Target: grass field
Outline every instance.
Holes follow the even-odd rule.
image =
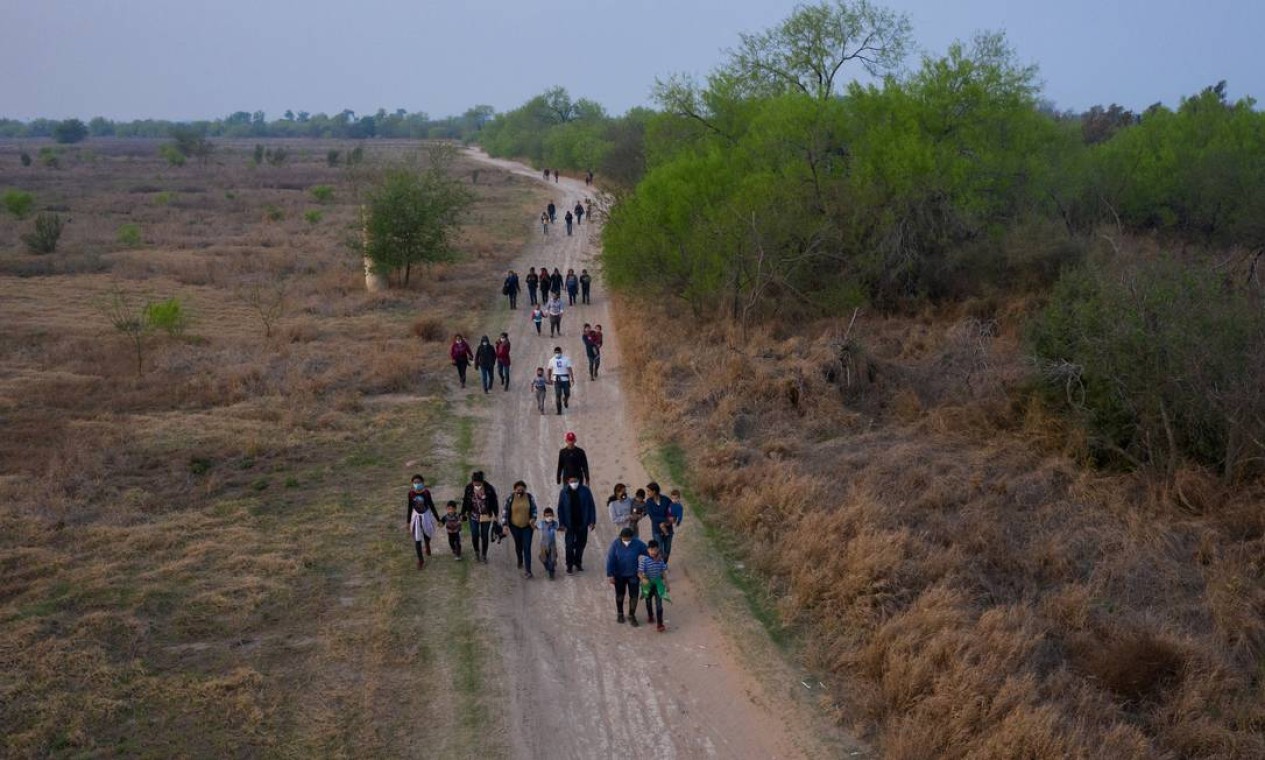
[[[498,696],[486,687],[495,658],[470,605],[445,603],[468,595],[466,568],[440,551],[420,574],[402,523],[405,488],[413,471],[424,472],[441,500],[455,495],[470,442],[467,408],[445,401],[447,338],[477,326],[499,293],[500,271],[521,245],[539,202],[528,183],[497,171],[460,164],[454,170],[479,196],[461,240],[462,261],[415,272],[410,288],[368,295],[359,259],[347,244],[358,236],[359,201],[375,172],[388,163],[424,160],[416,143],[371,142],[361,165],[328,167],[325,152],[353,146],[293,141],[281,166],[252,164],[253,143],[220,144],[209,165],[167,166],[153,141],[91,141],[62,151],[57,167],[20,165],[19,154],[43,146],[0,142],[0,192],[14,187],[34,194],[36,211],[55,211],[69,221],[56,253],[34,256],[19,241],[32,222],[0,214],[0,653],[0,715],[6,756],[396,756],[415,753],[423,731],[429,751],[451,756],[462,751]],[[177,297],[193,319],[183,334],[144,335],[138,375],[136,346],[107,319],[110,302],[128,309]],[[424,720],[438,693],[460,695],[444,708],[451,720]],[[495,758],[508,750],[493,732],[482,749]],[[282,305],[275,320],[265,320],[273,298]],[[457,612],[447,616],[428,614],[439,605]]]

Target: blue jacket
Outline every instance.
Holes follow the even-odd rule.
[[[580,514],[572,514],[571,505],[572,497],[567,493],[569,489],[566,485],[559,492],[557,511],[559,526],[568,530],[585,529],[596,525],[596,509],[591,490],[585,485],[580,485],[577,490],[577,494],[580,501]]]
[[[668,497],[661,494],[657,500],[646,499],[646,512],[647,516],[650,520],[653,530],[657,531],[660,524],[666,520],[671,511],[671,505],[672,503]]]
[[[608,577],[637,577],[639,557],[648,555],[647,546],[639,538],[633,537],[626,548],[620,538],[613,541],[608,552],[606,567],[606,573]]]

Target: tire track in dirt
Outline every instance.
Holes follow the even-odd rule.
[[[509,742],[515,757],[589,758],[630,754],[659,758],[782,758],[839,755],[814,735],[815,720],[804,714],[804,704],[788,696],[772,694],[747,669],[689,576],[690,551],[705,545],[691,540],[674,554],[673,604],[667,606],[668,631],[662,635],[647,625],[635,629],[616,623],[612,591],[604,578],[605,552],[615,534],[606,514],[605,499],[615,482],[627,482],[631,491],[651,480],[639,461],[639,440],[621,392],[623,356],[596,261],[598,228],[585,222],[568,238],[561,222],[529,244],[513,265],[522,278],[528,267],[588,268],[594,279],[592,306],[567,307],[560,340],[537,335],[528,318],[527,295],[523,293],[516,311],[506,310],[505,329],[514,345],[511,390],[493,389],[496,396],[482,419],[479,449],[490,481],[505,495],[516,479],[524,480],[542,508],[556,505],[555,465],[565,431],[574,429],[590,460],[599,526],[590,537],[583,572],[549,581],[532,546],[536,577],[527,581],[516,571],[511,538],[491,549],[489,566],[476,568],[490,574],[496,592],[489,597],[489,617],[498,624],[509,705]],[[551,396],[546,415],[538,414],[529,390],[530,375],[545,363],[554,345],[561,345],[575,363],[578,378],[569,409],[561,417],[554,413]],[[583,322],[604,325],[605,343],[600,378],[590,383],[580,335]],[[588,194],[582,181],[565,179],[551,186],[560,216]],[[539,180],[540,174],[525,166],[472,152],[474,158]]]

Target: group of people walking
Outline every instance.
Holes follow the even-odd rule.
[[[583,202],[577,201],[574,207],[565,211],[563,219],[567,235],[571,237],[574,228],[581,225],[586,214],[591,218],[592,202],[590,198]],[[539,217],[542,228],[542,234],[548,235],[550,226],[557,222],[557,206],[551,200]]]
[[[415,545],[418,569],[424,569],[434,535],[443,531],[455,560],[464,558],[461,537],[463,522],[468,528],[474,561],[487,564],[490,544],[503,542],[505,531],[512,537],[517,567],[527,579],[533,578],[533,543],[538,539],[538,557],[550,580],[556,577],[559,558],[557,540],[560,533],[563,539],[563,564],[568,575],[583,572],[588,540],[597,527],[597,513],[586,452],[578,446],[575,432],[567,432],[557,460],[556,481],[560,487],[555,504],[541,510],[523,480],[516,481],[503,502],[482,471],[473,472],[460,500],[448,500],[442,516],[438,511],[422,475],[413,475],[407,501],[406,524]],[[672,491],[672,499],[661,494],[659,485],[652,481],[629,498],[626,485],[617,482],[606,502],[610,520],[618,535],[606,550],[605,565],[607,581],[614,589],[618,622],[638,626],[637,611],[639,599],[646,599],[647,621],[664,631],[663,602],[670,601],[668,579],[672,540],[685,515],[679,491]],[[641,540],[641,522],[649,522],[649,542]]]
[[[526,286],[530,305],[537,306],[547,299],[560,298],[565,288],[569,305],[576,305],[578,297],[583,305],[591,305],[592,277],[586,268],[582,268],[578,276],[573,268],[569,268],[564,276],[556,266],[550,273],[547,267],[541,266],[538,271],[531,267],[522,281]],[[516,271],[509,270],[503,283],[502,294],[508,297],[510,309],[516,309],[518,295],[521,291],[520,279]]]

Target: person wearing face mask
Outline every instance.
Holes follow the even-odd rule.
[[[564,354],[560,346],[555,346],[554,353],[547,367],[547,382],[555,386],[555,398],[557,414],[561,416],[564,408],[569,407],[569,401],[571,393],[571,385],[574,378],[573,365],[569,357]]]
[[[406,506],[406,524],[415,544],[419,571],[424,565],[424,557],[431,554],[430,540],[439,521],[439,517],[429,490],[425,486],[423,476],[416,473],[412,478]]]
[[[508,526],[514,545],[518,569],[523,570],[525,578],[532,578],[531,559],[531,546],[537,518],[537,507],[533,496],[527,492],[525,482],[520,480],[514,484],[512,493],[505,502],[501,519],[502,525]]]
[[[499,337],[494,346],[494,351],[496,359],[498,378],[504,390],[508,391],[510,378],[511,356],[511,343],[506,332],[502,332]]]
[[[493,375],[496,364],[496,354],[495,349],[492,345],[487,335],[481,337],[479,344],[474,353],[474,363],[480,374],[484,393],[489,393],[493,384]]]
[[[559,495],[558,500],[559,530],[564,533],[565,553],[565,562],[568,574],[578,571],[583,571],[583,557],[589,534],[596,526],[596,509],[591,490],[585,485],[581,484],[578,476],[570,476]]]
[[[617,616],[617,623],[625,623],[624,604],[625,595],[628,595],[628,613],[627,622],[634,627],[639,625],[636,612],[640,590],[639,585],[639,558],[648,554],[646,544],[634,535],[632,529],[625,527],[620,532],[619,536],[611,545],[608,551],[606,570],[608,581],[615,589]]]
[[[638,537],[636,525],[632,514],[633,500],[628,494],[625,484],[618,482],[614,487],[612,495],[608,497],[607,504],[610,519],[616,530],[621,532],[623,528],[633,528],[634,536]]]
[[[471,481],[465,488],[462,505],[461,516],[470,523],[471,539],[476,561],[486,563],[492,523],[497,519],[499,503],[495,488],[491,484],[484,481],[483,471],[476,471],[472,474]]]

